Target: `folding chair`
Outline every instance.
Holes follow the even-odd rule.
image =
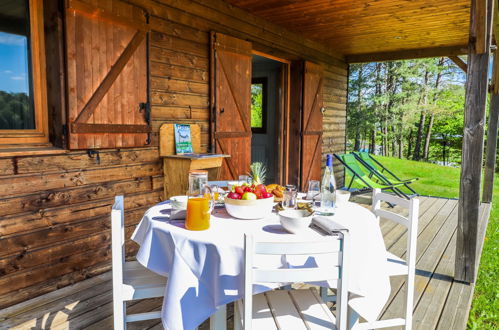
[[[234,316],[235,329],[241,329],[242,326],[245,330],[258,329],[346,329],[347,322],[346,315],[348,295],[347,286],[348,272],[348,231],[341,231],[336,234],[319,241],[295,242],[255,242],[252,236],[245,234],[245,262],[244,299],[236,302]],[[325,280],[337,280],[338,288],[338,301],[335,316],[321,299],[315,289],[285,290],[275,290],[253,296],[253,283],[272,283],[325,281]],[[338,258],[334,264],[327,267],[312,267],[284,269],[280,268],[267,269],[255,268],[253,261],[255,256],[260,255],[310,255],[337,254]]]
[[[124,200],[123,196],[116,196],[111,215],[112,241],[112,267],[113,289],[113,313],[114,329],[119,330],[126,329],[126,323],[159,318],[161,317],[161,311],[150,312],[126,315],[126,301],[136,300],[148,298],[163,297],[166,285],[166,277],[160,276],[144,267],[136,261],[131,261],[125,262],[124,217]]]
[[[418,196],[419,194],[411,187],[408,185],[411,183],[418,180],[420,178],[414,178],[403,180],[401,179],[377,160],[373,156],[367,152],[352,152],[357,159],[364,167],[372,172],[369,177],[373,176],[375,171],[377,174],[377,176],[381,176],[385,182],[392,184],[402,184],[409,190],[413,193],[413,196]]]
[[[409,199],[409,196],[399,189],[398,187],[404,185],[404,183],[391,184],[386,181],[380,176],[373,172],[374,175],[381,183],[375,181],[368,176],[361,168],[358,161],[353,154],[344,154],[342,155],[334,154],[335,158],[337,158],[347,170],[347,173],[351,175],[352,177],[348,186],[347,189],[350,189],[354,181],[365,189],[372,189],[391,190],[397,195],[404,198]]]

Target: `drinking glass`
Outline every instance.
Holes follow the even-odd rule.
[[[308,200],[314,200],[320,193],[320,182],[316,180],[310,180],[308,183],[308,188],[306,196],[307,201]]]
[[[297,205],[297,191],[295,186],[293,185],[286,185],[285,191],[284,191],[282,204],[283,208],[288,209],[295,209]]]
[[[207,171],[195,170],[189,172],[189,186],[187,206],[187,213],[185,223],[186,230],[204,230],[209,228],[210,224],[210,215],[214,207],[214,203],[211,189],[208,185],[208,175]]]
[[[251,178],[247,175],[239,175],[239,183],[241,186],[244,182],[245,183],[251,184]]]
[[[216,185],[211,185],[210,188],[212,193],[212,197],[213,197],[215,203],[218,203],[220,201],[221,195],[221,191],[223,194],[223,190]]]

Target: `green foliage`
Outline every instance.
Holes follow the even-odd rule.
[[[370,147],[381,154],[402,157],[413,156],[418,134],[420,143],[418,153],[423,153],[426,135],[430,136],[428,160],[442,160],[442,144],[445,139],[447,159],[457,163],[460,159],[455,151],[460,148],[463,123],[464,93],[464,75],[452,62],[443,58],[422,59],[377,63],[354,64],[350,66],[349,89],[347,107],[347,138],[353,149]],[[375,134],[375,146],[371,145],[373,133]],[[418,131],[420,119],[422,122],[422,129]],[[430,128],[430,117],[433,121]]]
[[[28,95],[24,93],[8,93],[0,90],[0,130],[5,129],[34,129],[34,124],[33,113],[30,104],[30,100]]]
[[[263,84],[252,84],[251,87],[251,127],[259,128],[263,127]]]

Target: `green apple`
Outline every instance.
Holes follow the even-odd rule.
[[[242,200],[257,200],[257,198],[256,194],[255,194],[251,192],[245,192],[242,196]]]

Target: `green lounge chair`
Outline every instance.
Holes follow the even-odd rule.
[[[408,185],[411,183],[418,180],[420,178],[413,178],[405,180],[401,179],[377,160],[373,156],[367,152],[353,152],[356,158],[368,169],[372,172],[369,177],[371,177],[377,171],[377,177],[383,177],[383,181],[390,184],[397,184],[401,183],[409,190],[415,195],[418,196],[419,194],[411,187]]]
[[[382,190],[391,190],[397,195],[406,199],[410,199],[408,195],[401,191],[398,187],[404,185],[404,183],[391,184],[386,182],[383,178],[377,175],[377,173],[373,172],[373,175],[381,182],[377,182],[370,178],[369,175],[364,172],[360,166],[359,162],[356,157],[352,154],[344,154],[342,155],[334,154],[335,158],[336,158],[343,164],[347,171],[352,177],[348,186],[347,189],[350,189],[353,182],[355,182],[364,187],[362,188],[371,190],[378,188]]]

